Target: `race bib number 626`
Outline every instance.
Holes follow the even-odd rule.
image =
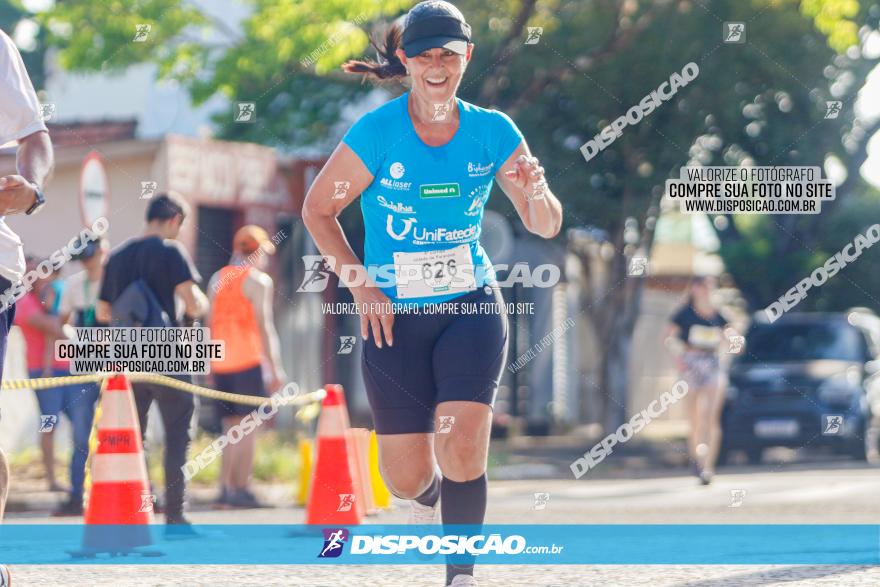
[[[394,252],[394,258],[397,286],[397,299],[406,299],[435,296],[472,291],[476,289],[476,283],[470,249],[466,243],[451,249],[410,253]]]

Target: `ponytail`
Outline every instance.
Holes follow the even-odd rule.
[[[375,40],[371,38],[371,44],[376,50],[380,58],[380,62],[368,60],[350,60],[341,66],[345,72],[371,76],[375,79],[382,80],[403,78],[408,75],[405,67],[396,54],[396,50],[400,47],[402,36],[402,28],[395,23],[385,32],[384,48],[380,48]]]

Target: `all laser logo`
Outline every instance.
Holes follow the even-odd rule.
[[[317,558],[337,558],[342,554],[344,545],[349,540],[349,531],[346,529],[323,529],[324,539],[324,543],[321,551]]]

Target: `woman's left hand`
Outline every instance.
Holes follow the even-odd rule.
[[[520,155],[514,163],[514,168],[505,172],[505,176],[512,180],[516,186],[523,190],[527,200],[543,199],[547,185],[544,175],[544,169],[539,163],[537,158],[524,155]]]

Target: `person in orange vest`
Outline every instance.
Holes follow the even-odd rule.
[[[256,225],[247,225],[237,231],[233,240],[233,253],[229,263],[213,275],[209,283],[210,314],[207,323],[211,329],[211,339],[225,341],[225,355],[223,361],[212,361],[212,373],[215,387],[222,391],[255,396],[267,396],[267,388],[273,391],[281,387],[286,378],[281,362],[279,341],[273,318],[273,279],[264,271],[269,255],[275,254],[275,246],[265,230]],[[216,403],[223,425],[223,433],[229,435],[230,442],[223,450],[221,469],[221,491],[216,504],[221,507],[248,508],[261,506],[248,488],[255,451],[255,435],[246,431],[236,433],[233,429],[253,410],[253,406],[220,401]],[[264,381],[264,362],[268,370],[268,386]]]

